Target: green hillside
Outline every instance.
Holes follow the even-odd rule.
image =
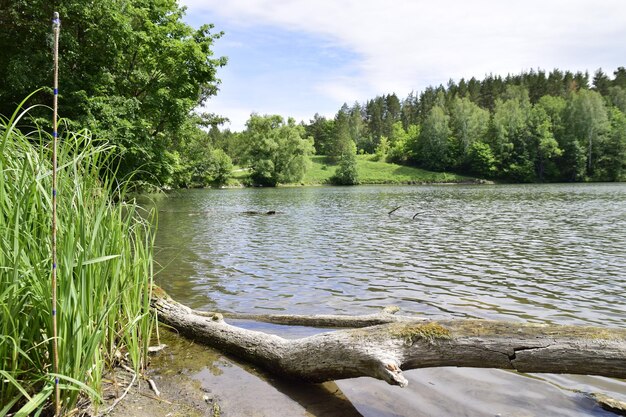
[[[371,160],[372,155],[359,155],[357,158],[357,167],[360,184],[401,184],[424,183],[445,183],[468,182],[477,181],[473,178],[450,173],[434,172],[416,168],[389,163]],[[323,184],[327,184],[331,176],[335,173],[336,165],[329,162],[327,156],[313,156],[311,159],[313,163],[300,183],[306,185]]]

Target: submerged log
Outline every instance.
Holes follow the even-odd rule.
[[[591,399],[595,400],[599,406],[606,410],[618,415],[622,416],[626,416],[626,402],[620,401],[601,393],[593,393],[589,395]]]
[[[220,313],[225,318],[244,320],[249,320],[282,325],[333,328],[359,328],[402,321],[411,321],[416,319],[406,317],[393,315],[400,309],[396,306],[387,306],[379,314],[373,314],[356,316],[336,315],[304,315],[270,314],[252,314],[232,313],[224,312]],[[215,313],[211,313],[195,311],[196,314],[208,317],[212,317]]]
[[[626,329],[552,325],[463,319],[434,321],[392,316],[389,312],[379,315],[384,324],[374,321],[372,326],[358,317],[343,317],[348,321],[353,321],[358,329],[332,331],[294,340],[288,340],[275,335],[245,329],[227,324],[221,314],[197,312],[173,300],[160,289],[155,289],[151,302],[161,321],[173,327],[188,337],[239,357],[280,376],[313,382],[368,376],[383,380],[393,385],[406,386],[408,382],[401,370],[429,367],[451,366],[508,369],[522,372],[582,374],[626,378]],[[333,316],[325,316],[325,327]]]
[[[243,214],[248,215],[274,215],[278,213],[275,210],[271,210],[266,212],[252,211],[244,211]]]

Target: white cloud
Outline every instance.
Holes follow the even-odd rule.
[[[481,63],[498,64],[506,70],[515,71],[519,68],[540,65],[547,60],[558,61],[559,47],[569,44],[570,50],[560,51],[566,55],[574,55],[576,45],[615,36],[617,32],[626,33],[626,3],[621,0],[590,1],[586,0],[529,0],[522,2],[491,0],[459,1],[454,0],[426,1],[352,0],[228,0],[184,0],[191,10],[208,9],[243,25],[263,23],[326,36],[363,55],[363,70],[372,74],[373,83],[386,81],[389,75],[399,75],[402,79],[418,71],[425,72],[450,68],[459,69],[467,66],[481,68]],[[501,69],[488,67],[486,71],[497,71]]]
[[[219,99],[212,99],[208,104],[196,110],[199,112],[213,112],[226,117],[230,120],[222,126],[233,131],[240,131],[245,129],[245,124],[252,112],[246,107],[222,105],[222,104],[216,101]]]
[[[350,77],[338,77],[317,84],[315,89],[336,102],[342,102],[351,103],[355,101],[362,101],[371,98],[360,89],[360,84],[362,80]]]
[[[196,112],[214,112],[229,118],[229,122],[225,124],[221,127],[230,129],[232,131],[241,131],[245,129],[245,125],[253,112],[262,115],[280,115],[286,120],[290,117],[294,118],[298,124],[300,121],[308,122],[312,118],[312,114],[298,114],[291,111],[275,107],[265,108],[259,108],[249,107],[244,104],[240,105],[224,105],[219,98],[214,98],[206,105],[197,109]],[[333,115],[325,115],[331,117]]]
[[[403,96],[412,90],[420,90],[433,83],[445,83],[448,79],[475,76],[480,78],[489,73],[505,75],[539,67],[549,70],[555,67],[572,70],[615,69],[626,54],[626,3],[622,0],[528,0],[524,1],[482,0],[465,1],[447,0],[315,0],[183,0],[191,13],[206,11],[241,27],[253,27],[260,24],[311,34],[326,40],[331,44],[353,52],[359,61],[350,66],[350,73],[339,73],[316,87],[333,101],[345,94],[341,101],[351,101],[353,96],[366,97],[393,92]]]

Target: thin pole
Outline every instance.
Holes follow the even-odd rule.
[[[57,317],[57,217],[57,148],[58,135],[57,124],[58,102],[58,49],[60,26],[60,20],[58,12],[54,12],[54,16],[52,21],[54,40],[54,74],[53,107],[53,138],[52,161],[52,266],[52,314],[53,336],[53,369],[55,374],[58,375],[59,367]],[[59,381],[58,376],[55,376],[55,416],[60,417],[61,413],[61,405]]]

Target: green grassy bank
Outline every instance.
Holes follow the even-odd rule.
[[[152,279],[152,256],[153,231],[145,215],[141,216],[136,205],[124,203],[124,186],[111,183],[102,177],[113,150],[108,146],[94,144],[86,132],[73,133],[60,138],[58,196],[58,326],[59,372],[55,376],[52,365],[51,258],[51,136],[42,130],[28,128],[29,134],[21,133],[17,126],[25,123],[23,115],[16,112],[10,119],[0,119],[0,415],[50,415],[55,377],[60,380],[63,415],[72,411],[82,398],[98,403],[103,372],[122,360],[137,370],[143,367],[149,340],[155,321],[148,308]]]
[[[360,184],[402,184],[425,183],[452,183],[473,181],[473,178],[450,173],[445,173],[433,172],[411,167],[379,161],[373,161],[371,155],[359,155],[357,158],[357,170]],[[323,184],[327,184],[336,171],[337,166],[330,163],[327,157],[323,156],[312,156],[312,164],[301,183],[306,185]]]
[[[476,178],[464,176],[452,173],[435,172],[407,166],[372,160],[373,155],[357,155],[357,167],[359,184],[421,184],[444,183],[455,183],[478,182]],[[303,179],[296,184],[286,184],[290,185],[319,185],[330,184],[330,178],[334,175],[338,165],[331,163],[328,157],[321,155],[311,156],[311,164]],[[226,186],[241,186],[249,183],[249,170],[236,166]]]

